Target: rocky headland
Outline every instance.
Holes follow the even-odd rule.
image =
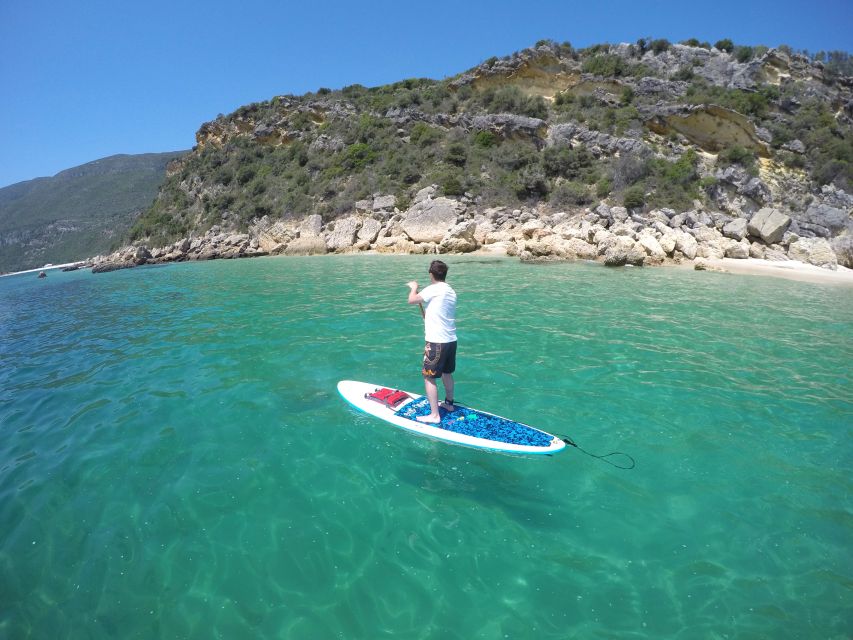
[[[382,195],[356,202],[356,212],[324,224],[319,214],[291,222],[261,218],[245,233],[232,233],[215,226],[198,236],[186,237],[164,247],[129,246],[108,255],[96,257],[86,262],[97,273],[141,265],[194,260],[228,259],[272,255],[310,255],[365,252],[409,254],[460,254],[478,251],[516,256],[525,261],[568,260],[596,260],[608,266],[648,266],[694,263],[701,269],[709,260],[753,258],[773,262],[796,261],[834,271],[839,266],[853,268],[852,197],[831,187],[824,187],[821,200],[799,214],[766,206],[748,215],[736,216],[700,207],[682,212],[664,208],[644,212],[603,204],[590,208],[553,212],[536,208],[479,207],[470,197],[455,198],[436,195],[436,185],[421,189],[407,210],[397,209],[394,196]]]
[[[822,61],[785,48],[735,46],[725,39],[715,44],[641,39],[634,44],[598,45],[581,50],[549,40],[502,58],[494,58],[447,80],[411,79],[373,89],[357,85],[250,104],[199,127],[196,148],[167,167],[167,177],[151,208],[135,221],[123,250],[91,260],[96,272],[149,263],[258,256],[366,252],[432,254],[483,252],[503,253],[527,261],[594,259],[608,265],[714,264],[714,260],[748,260],[811,265],[829,272],[853,266],[853,78],[847,56]]]

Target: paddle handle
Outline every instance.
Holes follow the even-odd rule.
[[[423,318],[425,319],[425,311],[423,306],[422,303],[419,303],[419,306],[422,317]]]

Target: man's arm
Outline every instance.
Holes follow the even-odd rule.
[[[408,304],[416,304],[423,303],[424,299],[417,293],[418,285],[417,281],[412,281],[406,284],[410,289],[408,297]]]

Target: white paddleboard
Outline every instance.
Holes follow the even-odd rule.
[[[338,383],[337,388],[342,397],[357,409],[412,432],[470,447],[516,454],[554,454],[564,449],[566,445],[559,437],[512,420],[459,405],[451,412],[441,409],[442,420],[440,424],[429,424],[416,421],[416,416],[429,414],[429,404],[425,395],[403,392],[407,397],[392,407],[368,396],[384,388],[375,384],[346,380]]]

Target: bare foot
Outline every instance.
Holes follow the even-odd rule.
[[[449,412],[451,412],[455,411],[455,406],[445,401],[442,401],[439,406]]]
[[[439,415],[435,415],[429,414],[431,415],[419,416],[416,419],[416,420],[423,423],[433,424],[437,424],[441,422],[441,418]]]

